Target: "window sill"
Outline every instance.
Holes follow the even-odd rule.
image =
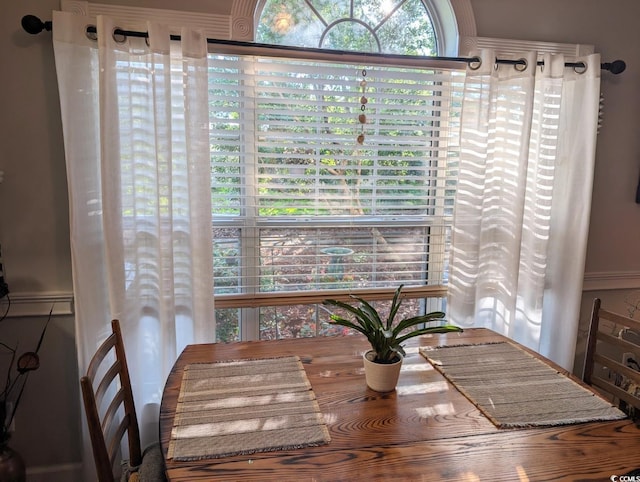
[[[259,293],[255,294],[231,294],[215,296],[215,309],[238,308],[256,308],[270,306],[297,305],[320,304],[324,300],[328,298],[344,301],[349,301],[352,295],[357,296],[370,301],[391,300],[395,293],[396,287],[388,288],[345,290],[333,290]],[[406,299],[447,297],[447,287],[442,285],[430,285],[428,286],[408,286],[403,288],[402,297]]]

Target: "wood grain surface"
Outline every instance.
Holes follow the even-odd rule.
[[[443,481],[608,481],[612,475],[622,475],[640,466],[640,430],[630,420],[579,424],[548,428],[520,429],[498,429],[470,402],[442,377],[418,352],[418,346],[430,346],[503,341],[503,337],[484,329],[471,329],[461,333],[434,335],[415,338],[409,343],[397,391],[381,395],[366,388],[360,355],[369,348],[366,339],[357,336],[216,344],[189,345],[176,362],[167,380],[161,406],[160,435],[163,451],[166,456],[184,366],[190,363],[294,355],[298,355],[302,361],[330,430],[331,442],[325,446],[188,462],[166,461],[167,475],[170,481],[358,481],[396,480]]]

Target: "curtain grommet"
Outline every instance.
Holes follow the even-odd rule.
[[[520,58],[514,65],[514,69],[519,72],[525,72],[528,67],[528,61],[524,58]]]
[[[85,34],[88,39],[93,41],[97,41],[98,38],[96,25],[90,24],[85,27]]]
[[[119,27],[115,27],[112,33],[112,37],[115,42],[120,44],[125,43],[127,39],[126,35],[122,33],[122,29],[119,28]]]
[[[475,57],[470,58],[467,64],[469,69],[473,71],[479,70],[482,65],[482,60],[479,56],[475,56]]]
[[[586,64],[583,62],[579,62],[578,64],[574,65],[573,69],[575,73],[580,74],[580,75],[585,73],[588,69],[587,64]]]

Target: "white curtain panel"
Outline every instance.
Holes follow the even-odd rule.
[[[164,383],[174,360],[187,343],[215,342],[210,179],[207,91],[207,40],[200,32],[183,29],[181,42],[171,42],[166,26],[148,24],[149,39],[113,36],[116,24],[106,16],[95,19],[55,11],[54,45],[63,125],[70,206],[72,255],[79,371],[85,373],[89,359],[110,331],[110,320],[117,317],[121,322],[144,446],[157,439],[160,401]],[[89,474],[93,467],[89,439],[85,438],[85,465]],[[97,41],[85,36],[86,25],[97,25]]]
[[[568,370],[573,366],[578,325],[590,211],[599,101],[600,67],[599,54],[583,58],[586,69],[565,68],[563,55],[544,55],[544,67],[536,67],[537,53],[522,54],[527,66],[496,65],[494,51],[478,51],[482,64],[472,63],[467,71],[462,104],[458,188],[455,206],[449,281],[448,316],[451,321],[465,327],[486,327],[503,334],[541,353]]]

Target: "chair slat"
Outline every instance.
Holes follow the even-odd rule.
[[[115,431],[112,435],[110,440],[108,450],[109,456],[112,466],[114,463],[117,455],[120,449],[122,439],[127,431],[130,421],[129,417],[126,414],[122,419],[120,423]]]
[[[627,317],[617,313],[612,312],[607,310],[601,309],[599,312],[599,317],[613,322],[622,326],[636,331],[640,334],[640,321]]]
[[[601,377],[595,376],[593,379],[593,385],[598,387],[604,390],[608,393],[619,399],[624,401],[630,405],[634,406],[636,408],[640,409],[640,398],[635,397],[616,385]]]
[[[630,352],[636,354],[640,353],[640,346],[630,341],[601,330],[603,320],[613,323],[617,330],[630,329],[640,334],[640,322],[624,316],[601,308],[601,302],[600,298],[595,298],[592,307],[590,325],[588,334],[583,372],[583,381],[588,384],[599,388],[615,399],[625,402],[640,411],[640,398],[635,396],[624,389],[599,375],[594,375],[595,367],[599,365],[609,371],[612,376],[619,377],[625,377],[627,381],[640,385],[640,372],[625,365],[621,362],[623,353]],[[611,358],[618,355],[620,358]],[[603,348],[607,348],[606,353]]]
[[[114,482],[114,468],[117,464],[117,459],[124,437],[128,440],[130,466],[138,466],[142,464],[142,452],[137,418],[122,336],[118,320],[112,320],[112,333],[98,348],[89,363],[86,374],[80,381],[87,420],[99,482]],[[107,358],[112,350],[114,357]],[[103,408],[103,400],[109,403]],[[103,374],[96,380],[98,373]],[[160,468],[159,473],[165,472]]]
[[[116,394],[112,400],[102,416],[102,422],[101,426],[103,433],[107,434],[109,429],[113,424],[113,422],[118,414],[118,410],[123,406],[124,394],[124,390],[121,388]]]
[[[639,350],[640,348],[638,345],[627,340],[599,331],[596,338],[610,345],[615,346],[621,348],[623,352],[633,352]]]
[[[116,343],[116,336],[112,333],[98,348],[92,358],[89,364],[87,369],[86,376],[93,380],[94,380],[97,372],[103,361],[111,350],[115,347]]]
[[[96,389],[95,388],[96,399],[100,405],[107,391],[112,384],[115,379],[120,377],[121,369],[121,364],[117,362],[110,366],[107,372],[103,376],[100,380]]]
[[[599,363],[605,367],[608,368],[617,373],[625,376],[635,382],[640,384],[640,372],[636,371],[609,357],[602,355],[598,353],[594,353],[594,361]]]

